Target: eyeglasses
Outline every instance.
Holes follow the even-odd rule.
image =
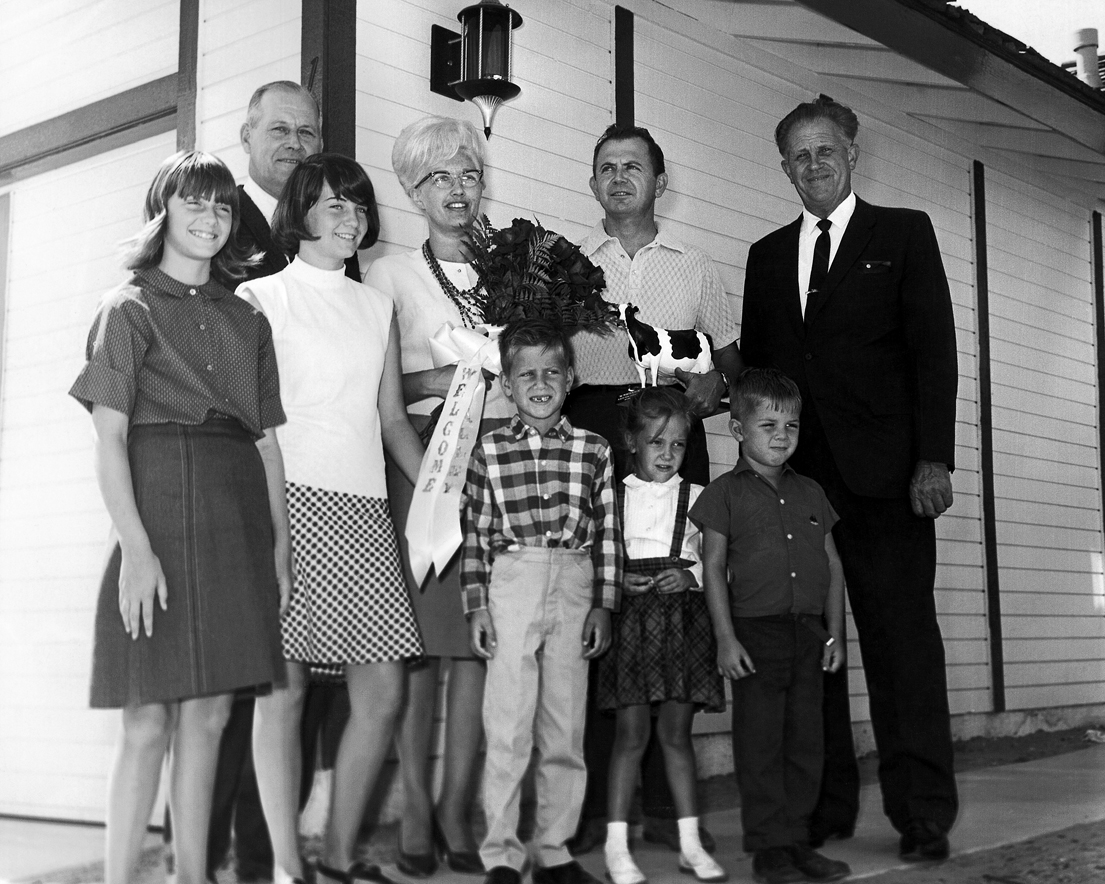
[[[432,182],[434,187],[442,190],[451,188],[458,182],[466,189],[476,188],[482,182],[483,174],[482,170],[466,170],[457,176],[447,171],[440,170],[429,173],[416,184],[414,189],[419,188],[428,181]]]

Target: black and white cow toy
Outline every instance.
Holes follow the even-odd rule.
[[[704,373],[714,370],[711,355],[711,343],[707,335],[694,329],[682,330],[668,330],[656,328],[635,318],[639,310],[630,303],[618,304],[619,314],[629,337],[629,356],[636,364],[642,387],[646,386],[646,369],[650,372],[652,385],[656,385],[658,375],[672,376],[678,368],[693,373]]]

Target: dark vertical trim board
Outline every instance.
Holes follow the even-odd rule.
[[[991,374],[985,183],[985,171],[982,163],[974,161],[972,173],[975,245],[979,407],[980,465],[982,497],[984,571],[990,646],[993,712],[1004,712],[1006,708],[999,565],[997,543],[994,480]]]
[[[325,149],[352,157],[356,156],[356,0],[303,0],[301,38],[301,82],[311,88],[321,107],[323,120],[322,131]]]
[[[1091,213],[1091,263],[1092,283],[1095,323],[1098,403],[1098,437],[1102,500],[1102,509],[1105,513],[1105,265],[1105,258],[1103,240],[1102,215],[1098,210]]]
[[[195,148],[196,134],[196,105],[199,27],[199,0],[180,0],[177,87],[177,150],[191,150]]]
[[[615,80],[614,84],[615,120],[619,125],[635,126],[634,87],[634,16],[632,12],[620,6],[615,6],[614,15],[614,60]]]

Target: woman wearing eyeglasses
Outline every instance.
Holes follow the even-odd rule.
[[[481,745],[484,663],[471,655],[462,608],[457,558],[439,575],[433,570],[421,586],[415,585],[408,566],[403,530],[414,487],[389,461],[388,486],[392,514],[401,543],[408,582],[427,657],[408,669],[408,700],[397,746],[406,805],[399,837],[399,870],[412,877],[427,877],[436,870],[439,855],[454,872],[480,874],[484,872],[470,824],[477,756]],[[404,394],[412,422],[419,431],[429,425],[430,413],[448,393],[454,367],[434,368],[428,340],[447,321],[458,327],[473,327],[483,321],[479,275],[468,262],[463,244],[479,214],[483,191],[484,141],[473,124],[449,118],[425,117],[404,128],[393,146],[392,163],[403,189],[426,219],[429,234],[421,248],[375,260],[364,281],[392,297],[400,329]],[[429,760],[437,689],[444,663],[449,669],[441,795],[434,807]],[[496,383],[488,391],[481,431],[489,429],[489,422],[508,418],[512,410]]]

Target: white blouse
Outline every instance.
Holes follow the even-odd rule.
[[[662,483],[648,482],[630,474],[625,480],[625,505],[622,513],[623,533],[627,555],[631,559],[666,557],[670,554],[681,480],[678,475]],[[696,590],[701,591],[703,587],[702,540],[700,529],[688,518],[680,556],[694,563],[689,569],[697,582]],[[703,490],[702,486],[690,483],[688,511]]]

